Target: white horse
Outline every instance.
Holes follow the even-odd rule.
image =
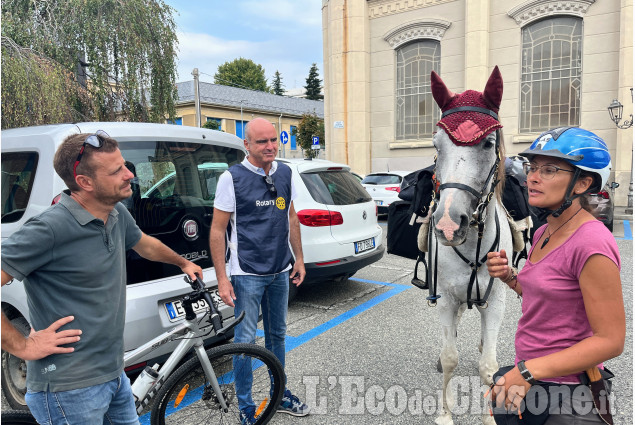
[[[449,382],[458,363],[457,328],[461,315],[468,306],[476,308],[481,316],[481,335],[479,369],[482,384],[491,384],[493,375],[498,369],[496,354],[497,339],[505,308],[505,285],[498,280],[491,280],[485,264],[487,252],[503,249],[512,254],[512,236],[501,198],[501,185],[504,180],[504,146],[498,135],[500,126],[496,113],[502,96],[502,79],[496,67],[484,92],[469,91],[456,95],[448,90],[437,75],[433,73],[433,94],[444,114],[433,140],[437,151],[436,166],[436,180],[439,186],[431,218],[432,229],[428,248],[430,255],[428,282],[431,288],[432,303],[437,303],[443,338],[440,360],[443,371],[443,410],[435,423],[444,425],[453,424],[451,412],[455,399],[448,389]],[[494,424],[493,418],[484,413],[481,420],[486,424]],[[435,281],[437,282],[438,299],[433,298]],[[443,120],[455,113],[454,123]],[[468,118],[469,123],[456,123],[461,117]],[[494,113],[480,117],[488,108]],[[466,143],[460,138],[470,138]],[[482,97],[475,100],[476,94]]]

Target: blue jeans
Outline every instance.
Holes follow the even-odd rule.
[[[28,390],[25,397],[28,406],[32,414],[40,425],[110,424],[125,425],[140,425],[137,415],[129,378],[123,373],[118,378],[102,384],[73,390],[56,392],[45,391],[35,392]]]
[[[255,343],[260,306],[262,309],[262,313],[266,348],[274,353],[284,368],[285,362],[285,341],[288,303],[289,281],[289,272],[283,272],[278,274],[261,276],[241,275],[232,276],[231,280],[236,298],[234,314],[238,316],[243,310],[246,316],[236,327],[234,333],[234,343]],[[250,359],[241,359],[234,357],[234,370],[238,371],[235,378],[236,391],[240,409],[256,407],[251,397],[252,377],[252,368],[244,363]]]

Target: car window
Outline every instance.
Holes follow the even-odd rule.
[[[207,144],[150,141],[120,143],[120,147],[127,166],[135,176],[132,183],[133,195],[122,202],[128,209],[143,232],[157,238],[182,256],[195,262],[203,268],[212,266],[208,243],[217,183],[221,174],[231,166],[242,161],[244,153],[238,149]],[[177,267],[144,260],[132,250],[127,253],[128,284],[156,279],[180,274],[181,270]]]
[[[24,214],[30,197],[38,161],[38,154],[35,152],[17,152],[13,153],[3,153],[1,160],[1,223],[11,223],[20,220]]]
[[[373,175],[369,175],[365,177],[362,181],[363,184],[387,185],[388,184],[401,184],[402,177],[397,175],[391,174],[375,174]]]
[[[307,172],[301,174],[302,179],[313,199],[317,202],[328,205],[347,205],[371,201],[372,199],[366,190],[362,187],[357,179],[349,171],[322,171],[318,172]]]

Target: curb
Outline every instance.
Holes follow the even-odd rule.
[[[624,206],[618,206],[614,207],[614,215],[613,213],[614,220],[628,220],[633,221],[633,215],[631,211],[631,214],[627,213],[627,211],[633,207]]]

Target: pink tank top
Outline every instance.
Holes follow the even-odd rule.
[[[592,331],[586,315],[582,294],[579,285],[579,277],[588,258],[595,254],[604,255],[613,261],[620,270],[621,262],[617,245],[611,232],[600,221],[590,221],[583,224],[562,244],[536,263],[527,260],[518,277],[523,292],[522,305],[522,315],[519,321],[515,340],[516,362],[541,357],[563,350],[592,335]],[[545,381],[561,383],[579,383],[578,374],[546,379]],[[546,224],[535,232],[534,240],[538,240],[545,230]],[[535,245],[530,249],[529,257],[533,251]]]

